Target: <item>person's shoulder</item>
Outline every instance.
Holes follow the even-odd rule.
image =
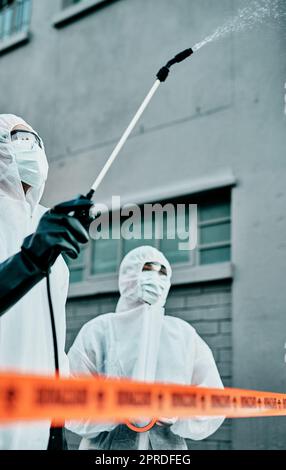
[[[166,315],[165,318],[166,323],[171,326],[179,328],[185,331],[187,335],[188,334],[197,334],[195,328],[186,321],[180,318],[174,316]]]
[[[75,343],[80,344],[90,345],[96,342],[104,341],[108,327],[109,318],[113,314],[101,314],[84,323],[76,337]]]
[[[114,314],[114,313],[110,312],[112,313],[101,314],[93,318],[87,322],[83,325],[82,330],[87,329],[91,330],[92,329],[97,329],[101,326],[99,325],[104,325],[111,319]]]

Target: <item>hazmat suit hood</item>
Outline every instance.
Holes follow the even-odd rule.
[[[142,246],[131,251],[127,254],[120,265],[119,276],[119,286],[120,298],[116,308],[116,312],[123,312],[144,305],[144,303],[141,299],[140,284],[140,277],[144,264],[150,262],[156,262],[164,265],[167,271],[167,276],[164,276],[163,282],[164,284],[164,292],[157,305],[161,307],[164,307],[169,291],[171,283],[172,270],[170,264],[164,255],[154,247],[150,246]]]
[[[113,364],[110,368],[110,376],[128,376],[138,380],[146,381],[150,381],[154,380],[156,370],[161,331],[165,312],[164,306],[171,284],[171,267],[168,261],[163,254],[156,249],[150,246],[142,246],[131,251],[126,255],[121,264],[119,272],[119,282],[120,298],[117,305],[115,314],[111,315],[110,322],[112,337],[112,341],[115,357]],[[166,268],[168,276],[164,276],[164,291],[162,295],[155,304],[149,305],[140,298],[140,277],[143,267],[146,262],[157,262],[163,264]],[[130,341],[124,341],[127,333]]]
[[[38,188],[30,187],[25,195],[19,174],[17,165],[11,142],[11,132],[16,125],[24,125],[34,133],[38,135],[36,131],[20,117],[12,114],[0,114],[0,197],[8,197],[20,203],[29,204],[31,213],[33,213],[41,198],[45,187],[45,182]],[[43,151],[43,165],[48,175],[48,162]],[[43,142],[41,140],[43,148],[44,148]]]

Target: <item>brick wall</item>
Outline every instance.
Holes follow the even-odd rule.
[[[232,337],[231,330],[232,326],[231,319],[231,284],[224,282],[198,285],[172,289],[166,305],[167,313],[183,319],[192,325],[211,348],[224,384],[226,386],[231,386],[232,374]],[[231,448],[231,420],[226,420],[219,430],[209,438],[203,441],[188,441],[189,449],[199,450],[208,449],[220,449],[222,450]]]
[[[232,372],[231,296],[231,284],[226,281],[221,283],[212,283],[193,286],[176,287],[171,290],[166,307],[166,313],[183,319],[191,324],[208,344],[212,350],[225,386],[231,386]],[[93,298],[69,300],[67,307],[67,351],[82,325],[97,315],[114,311],[118,297],[102,295]],[[219,430],[209,438],[203,441],[188,441],[189,449],[231,449],[231,420],[226,420]],[[78,444],[78,438],[70,433],[68,433],[69,448],[76,448]]]

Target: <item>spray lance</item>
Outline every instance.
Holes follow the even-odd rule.
[[[75,199],[65,202],[55,206],[51,211],[58,213],[71,214],[78,218],[86,228],[89,228],[90,224],[94,219],[94,215],[92,209],[92,199],[96,191],[113,163],[142,115],[159,87],[161,83],[165,82],[169,75],[170,69],[172,66],[183,61],[192,55],[194,51],[192,48],[189,48],[179,53],[175,57],[168,61],[166,65],[161,68],[156,75],[157,79],[153,85],[128,126],[99,174],[95,180],[90,190],[86,196],[80,195]]]
[[[157,72],[156,80],[152,87],[139,108],[128,126],[94,182],[89,192],[85,195],[80,195],[74,199],[57,205],[50,210],[54,213],[70,215],[77,218],[82,224],[88,230],[96,215],[93,209],[93,204],[92,200],[95,193],[122,148],[159,87],[161,83],[165,82],[168,77],[171,68],[174,64],[182,62],[193,54],[193,49],[189,48],[179,53]],[[59,376],[59,359],[57,339],[56,328],[53,307],[49,274],[47,274],[47,291],[50,314],[53,342],[55,369],[56,376]],[[62,426],[58,427],[54,425],[51,430],[49,449],[61,449],[65,448]],[[153,421],[150,427],[155,424]]]

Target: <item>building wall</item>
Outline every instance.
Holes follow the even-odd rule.
[[[285,235],[286,231],[285,150],[286,141],[284,103],[286,68],[284,22],[261,26],[226,38],[204,48],[189,61],[176,68],[154,98],[135,132],[97,193],[97,201],[107,200],[111,194],[119,194],[136,202],[160,190],[168,192],[169,188],[192,187],[202,180],[207,187],[208,181],[232,173],[238,182],[232,192],[232,258],[234,269],[232,304],[233,386],[285,392],[286,382],[284,356],[286,291],[284,286],[286,262]],[[87,190],[98,173],[117,139],[151,85],[158,68],[174,53],[202,39],[240,7],[250,4],[244,0],[175,0],[118,0],[61,29],[52,27],[53,17],[61,8],[61,0],[36,0],[34,4],[31,28],[32,38],[28,44],[0,57],[0,88],[6,92],[0,95],[1,112],[14,112],[22,115],[36,127],[45,140],[51,167],[44,202],[49,205]],[[285,449],[285,418],[237,420],[233,422],[232,446],[236,449]]]

